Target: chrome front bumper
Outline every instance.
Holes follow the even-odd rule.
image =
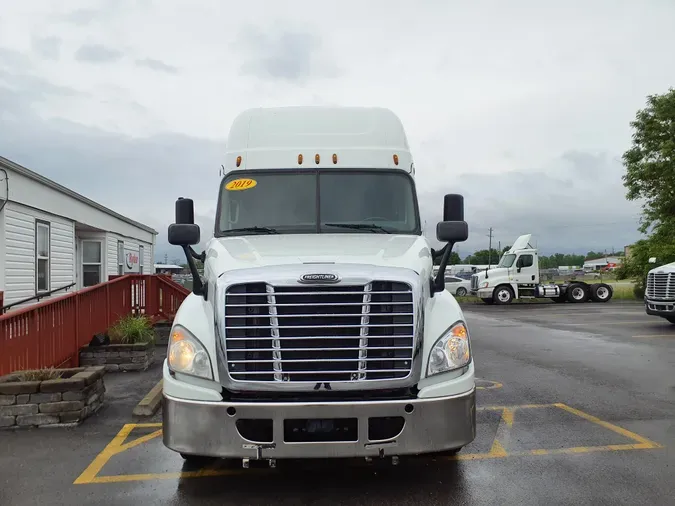
[[[279,403],[249,403],[213,402],[184,400],[164,395],[163,421],[163,441],[168,448],[185,454],[226,458],[274,459],[289,458],[342,458],[430,453],[460,448],[472,442],[476,434],[475,388],[459,396],[390,401]],[[343,431],[339,441],[317,441],[317,436],[311,437],[312,441],[297,442],[298,434],[304,432],[307,439],[306,427],[321,425],[315,422],[299,424],[298,419],[310,420],[325,419],[342,419],[339,425]],[[253,441],[243,437],[237,423],[247,420],[266,420],[270,427],[269,436],[266,441]],[[402,424],[402,428],[385,439],[372,440],[369,436],[369,421],[374,424],[382,423],[382,417],[396,417]]]
[[[649,315],[667,317],[675,317],[675,301],[662,301],[650,300],[645,298],[645,309],[647,314]]]

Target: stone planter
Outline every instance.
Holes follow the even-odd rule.
[[[154,325],[155,341],[156,345],[162,346],[164,347],[168,346],[169,339],[172,326],[171,321],[166,323],[158,323]]]
[[[99,410],[104,402],[105,385],[103,379],[105,368],[100,367],[84,367],[68,369],[56,369],[63,374],[60,378],[40,381],[22,381],[18,371],[0,378],[0,428],[64,426],[76,426]]]
[[[153,343],[149,342],[147,343],[125,344],[113,344],[93,346],[89,345],[80,349],[79,359],[81,365],[100,365],[104,366],[107,372],[127,371],[143,371],[148,369],[154,359],[155,349]]]

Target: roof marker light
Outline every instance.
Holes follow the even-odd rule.
[[[315,163],[318,164],[320,163],[320,156],[321,155],[317,154],[315,156]]]
[[[304,155],[300,154],[298,156],[298,164],[300,164],[300,166],[303,162],[303,156]]]
[[[237,156],[236,161],[236,167],[240,167],[242,159],[242,157],[241,156]]]
[[[333,164],[337,164],[337,154],[333,154],[332,157]]]
[[[394,154],[393,157],[394,164],[397,165],[399,164],[399,158],[397,154]]]

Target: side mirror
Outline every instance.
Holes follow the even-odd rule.
[[[650,257],[648,261],[651,264],[655,264],[656,262],[656,257]]]
[[[206,285],[203,284],[193,258],[196,253],[192,250],[191,246],[200,243],[200,227],[194,223],[194,204],[192,200],[180,197],[175,204],[175,223],[168,226],[168,240],[170,244],[181,246],[185,254],[193,279],[193,292],[198,295],[202,295],[206,299],[207,295],[206,290]]]
[[[200,227],[195,224],[187,224],[175,223],[168,226],[168,240],[170,244],[181,246],[190,246],[198,244],[200,241]]]
[[[459,242],[463,242],[467,240],[469,235],[468,224],[463,221],[444,221],[438,223],[436,233],[438,241],[451,243]]]
[[[464,199],[462,195],[456,194],[448,194],[444,196],[443,222],[464,221]]]
[[[436,231],[437,239],[442,242],[447,242],[435,278],[431,278],[431,295],[445,290],[445,272],[449,259],[450,253],[455,243],[466,241],[469,234],[468,225],[464,220],[464,199],[462,195],[456,194],[447,194],[444,198],[443,220],[437,224]]]
[[[194,224],[194,204],[192,199],[187,199],[179,196],[175,204],[175,224]]]

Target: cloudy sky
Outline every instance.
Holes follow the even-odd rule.
[[[431,237],[441,213],[443,193],[463,192],[471,238],[459,247],[461,256],[487,245],[489,227],[503,246],[522,233],[532,233],[542,252],[619,249],[637,239],[638,204],[625,202],[620,156],[631,144],[630,122],[649,94],[662,93],[675,83],[675,66],[669,64],[675,44],[675,3],[670,0],[549,2],[545,1],[357,0],[285,1],[165,0],[33,0],[26,2],[0,0],[0,154],[158,230],[157,257],[181,258],[180,251],[166,244],[166,232],[177,196],[193,197],[205,237],[212,225],[222,157],[231,120],[245,107],[290,105],[376,105],[390,108],[401,117],[413,148],[423,216]]]

